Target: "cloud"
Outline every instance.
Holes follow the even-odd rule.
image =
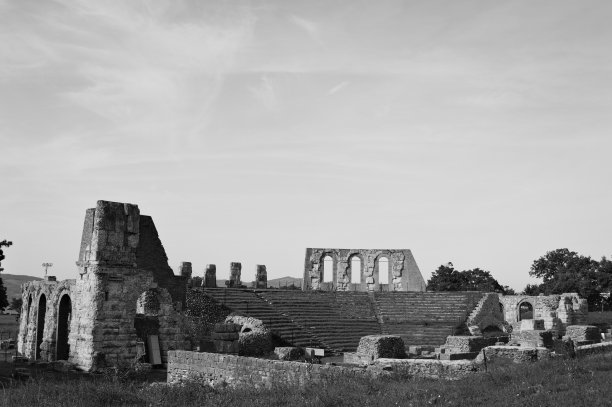
[[[256,86],[249,87],[249,89],[252,94],[267,110],[274,111],[278,110],[280,106],[279,99],[276,91],[270,80],[267,76],[262,76],[259,84]]]
[[[303,30],[314,40],[319,43],[321,43],[320,32],[318,24],[314,22],[298,16],[294,15],[290,15],[289,20],[298,27]]]
[[[331,88],[328,92],[328,95],[333,95],[341,90],[350,84],[350,82],[346,81],[344,81],[340,83]]]

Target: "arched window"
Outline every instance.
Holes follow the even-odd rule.
[[[361,259],[357,256],[355,256],[351,258],[350,268],[351,266],[351,283],[356,284],[360,284],[361,282]]]
[[[333,280],[333,264],[334,262],[332,257],[328,255],[326,255],[323,260],[323,272],[322,281],[325,282],[332,282]]]
[[[529,319],[533,319],[533,307],[531,303],[524,301],[526,302],[522,302],[519,306],[519,321],[522,320]]]
[[[388,258],[384,257],[378,258],[378,262],[379,284],[389,284],[389,263]]]

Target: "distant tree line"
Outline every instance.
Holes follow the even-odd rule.
[[[598,261],[565,248],[550,251],[533,262],[528,275],[543,280],[538,284],[528,284],[521,294],[530,295],[548,295],[575,292],[587,300],[590,311],[612,309],[612,303],[610,293],[612,289],[612,261],[604,257]],[[477,268],[462,271],[456,270],[450,262],[448,265],[441,265],[432,275],[427,284],[427,289],[431,291],[476,291],[495,292],[507,295],[515,294],[514,290],[507,286],[503,286],[487,271]]]

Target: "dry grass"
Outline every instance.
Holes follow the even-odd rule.
[[[528,365],[510,365],[498,366],[491,371],[455,381],[431,380],[415,378],[376,381],[352,379],[320,385],[312,385],[305,388],[283,387],[266,390],[259,390],[250,388],[215,390],[196,384],[181,386],[168,386],[160,383],[124,382],[111,377],[83,378],[69,382],[58,379],[35,380],[6,388],[0,394],[0,404],[7,406],[229,406],[235,407],[246,406],[426,406],[430,405],[451,406],[583,406],[595,407],[610,405],[609,390],[612,385],[612,356],[599,355],[578,360],[556,360]]]

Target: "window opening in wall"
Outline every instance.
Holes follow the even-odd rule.
[[[355,256],[351,259],[351,283],[354,284],[360,284],[361,282],[361,260],[359,257]]]
[[[45,324],[46,310],[46,298],[44,294],[42,294],[39,299],[38,314],[37,322],[36,341],[36,360],[40,359],[41,355],[41,350],[40,348],[43,341],[43,337]]]
[[[524,302],[519,305],[519,321],[522,320],[529,319],[533,319],[533,305],[528,302]]]
[[[389,284],[389,262],[387,258],[385,257],[381,257],[378,261],[379,280],[379,284]]]
[[[30,315],[32,300],[32,296],[30,295],[28,299],[27,307],[26,312],[26,330],[28,325],[30,321]]]
[[[70,296],[66,294],[61,297],[58,312],[57,335],[57,347],[56,356],[57,360],[68,360],[69,356],[69,346],[68,341],[70,326],[72,306]]]
[[[325,256],[323,260],[323,277],[322,281],[325,282],[332,282],[333,280],[333,258],[330,256]]]

